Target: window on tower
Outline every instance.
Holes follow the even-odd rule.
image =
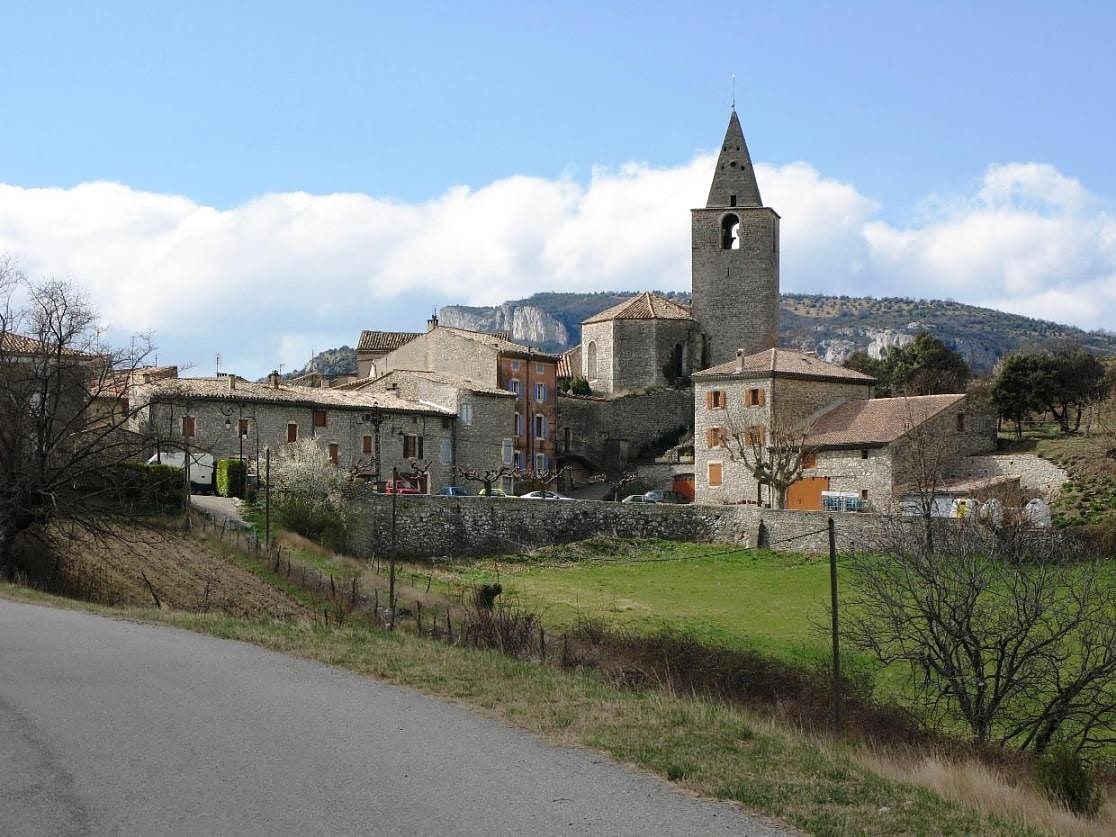
[[[721,241],[722,249],[740,249],[740,225],[739,218],[734,214],[726,214],[723,218],[721,224]]]

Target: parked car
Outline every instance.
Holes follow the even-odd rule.
[[[563,501],[571,501],[575,499],[553,491],[543,490],[537,490],[519,496],[521,499],[538,500]]]
[[[388,494],[411,495],[417,495],[422,493],[419,487],[409,481],[402,479],[397,481],[389,479],[385,483],[383,493]]]
[[[436,492],[436,496],[458,497],[471,496],[471,492],[466,488],[462,486],[444,486]]]
[[[643,503],[647,502],[642,494],[635,494],[624,497],[621,501],[623,503]]]
[[[671,490],[654,490],[646,492],[643,496],[644,502],[650,503],[673,504],[684,504],[688,502],[686,498],[681,493]]]
[[[483,488],[478,491],[478,496],[501,497],[506,497],[510,496],[502,489],[497,487],[490,489],[485,489]]]

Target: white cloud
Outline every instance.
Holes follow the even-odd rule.
[[[86,287],[102,312],[119,331],[154,330],[165,349],[200,360],[222,350],[222,366],[258,375],[283,361],[289,368],[304,363],[309,349],[355,341],[358,327],[415,328],[426,318],[429,303],[493,303],[543,290],[686,289],[690,282],[689,208],[703,206],[715,160],[704,154],[681,166],[661,169],[638,163],[593,171],[589,182],[513,176],[474,190],[456,186],[425,204],[405,204],[358,194],[269,194],[224,211],[182,197],[141,192],[120,184],[96,182],[65,189],[32,189],[0,184],[0,251],[16,255],[29,273],[72,277]],[[1116,324],[1116,220],[1081,183],[1050,166],[1032,163],[991,166],[969,194],[927,197],[915,222],[899,227],[874,218],[879,206],[869,197],[801,162],[756,167],[763,196],[782,216],[783,290],[924,297],[944,296],[1094,328]]]

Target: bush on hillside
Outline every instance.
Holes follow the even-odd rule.
[[[1064,805],[1075,814],[1089,816],[1096,814],[1101,805],[1101,795],[1092,775],[1075,750],[1059,745],[1048,750],[1035,764],[1035,779],[1042,791],[1051,799]]]
[[[132,513],[176,514],[183,512],[184,506],[183,469],[167,465],[148,465],[136,462],[122,462],[114,466],[110,476],[114,499]]]

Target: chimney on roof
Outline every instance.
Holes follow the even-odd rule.
[[[736,372],[743,372],[744,366],[744,349],[738,349],[736,353]]]
[[[236,390],[236,384],[237,380],[236,375],[230,374],[228,377],[229,387],[230,391]]]
[[[438,318],[437,313],[435,310],[427,321],[427,332],[434,330],[438,325]]]
[[[268,376],[268,383],[271,387],[275,388],[279,388],[280,376],[278,370],[273,370]]]

